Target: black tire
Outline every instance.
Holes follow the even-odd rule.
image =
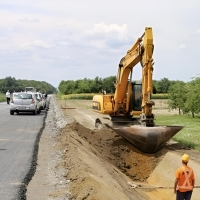
[[[39,110],[38,109],[37,114],[40,114],[41,112],[41,110]]]
[[[37,114],[37,110],[36,109],[33,111],[33,115],[36,115]]]
[[[10,110],[10,115],[14,115],[14,111]]]

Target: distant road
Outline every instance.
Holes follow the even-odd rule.
[[[32,164],[34,151],[37,143],[37,140],[43,127],[46,111],[42,111],[39,115],[33,115],[29,113],[25,113],[17,115],[10,115],[10,105],[8,105],[4,102],[0,104],[0,199],[4,200],[21,199],[18,194],[25,188],[24,183],[26,184],[29,180]]]

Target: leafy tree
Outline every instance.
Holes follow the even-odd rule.
[[[95,89],[93,91],[94,93],[98,93],[102,91],[103,87],[103,82],[102,78],[101,78],[97,76],[94,81],[95,82],[94,86],[95,84]]]
[[[168,78],[164,78],[162,79],[158,82],[157,89],[157,93],[167,93],[170,86],[170,80]]]
[[[104,78],[103,81],[103,88],[102,89],[106,90],[107,93],[114,93],[115,92],[115,88],[114,84],[116,81],[116,76],[111,76],[107,78]]]
[[[78,87],[81,93],[90,93],[91,91],[90,84],[90,80],[85,78],[86,79],[84,79],[80,81],[79,82]]]
[[[159,90],[159,81],[157,80],[153,80],[153,94],[156,94],[160,92],[158,92]]]
[[[76,88],[76,84],[75,81],[71,80],[66,81],[62,80],[61,83],[60,83],[58,88],[61,93],[66,94],[73,94],[73,92]]]
[[[195,78],[190,82],[187,84],[187,99],[185,105],[185,112],[189,113],[190,112],[192,113],[192,117],[194,117],[194,115],[199,113],[200,111],[200,91],[199,93],[200,89],[200,78],[198,77],[196,78]]]
[[[173,109],[178,109],[179,111],[179,115],[181,114],[181,110],[185,110],[185,104],[187,97],[186,86],[185,88],[186,84],[182,81],[176,81],[175,83],[170,85],[169,90],[168,97],[170,100],[168,102],[170,108]]]
[[[0,87],[0,89],[2,93],[6,93],[7,90],[10,90],[10,92],[14,91],[15,86],[17,86],[17,82],[15,78],[13,76],[13,78],[9,76],[10,77],[6,77],[6,78],[1,80]]]

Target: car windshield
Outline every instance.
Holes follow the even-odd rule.
[[[20,93],[22,94],[17,94],[12,98],[17,99],[32,99],[32,95],[30,94],[24,93]]]

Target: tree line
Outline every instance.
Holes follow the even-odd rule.
[[[168,94],[168,104],[170,109],[179,109],[179,114],[192,113],[192,117],[193,116],[200,113],[200,77],[193,77],[190,82],[185,82],[177,80],[169,80],[168,78],[164,78],[160,80],[153,80],[153,94]],[[66,81],[62,80],[59,85],[58,88],[61,93],[65,95],[73,94],[92,93],[102,93],[104,90],[107,93],[115,93],[115,88],[114,84],[116,80],[116,76],[109,76],[111,77],[103,78],[97,77],[94,79],[87,79],[87,78],[76,80],[68,80]]]
[[[110,77],[102,79],[103,78],[97,77],[94,79],[87,79],[87,78],[76,80],[62,80],[59,85],[58,88],[61,93],[65,95],[72,94],[92,93],[102,93],[100,92],[105,91],[108,93],[114,93],[115,89],[114,82],[115,84],[116,77],[114,76],[110,76]]]
[[[100,92],[105,91],[108,93],[113,93],[115,92],[115,88],[114,84],[116,81],[116,76],[109,76],[111,77],[103,78],[97,77],[94,79],[87,79],[87,78],[76,80],[62,80],[59,85],[58,88],[61,93],[65,95],[72,94],[91,93],[102,93]],[[153,92],[154,94],[159,93],[159,94],[168,93],[168,92],[170,85],[171,85],[177,81],[170,81],[168,78],[164,78],[158,81],[156,80],[153,81]]]
[[[36,91],[41,91],[43,93],[52,94],[56,92],[57,92],[56,88],[54,87],[50,84],[44,81],[26,80],[18,79],[17,81],[14,77],[10,77],[10,76],[4,79],[0,79],[0,93],[6,93],[8,89],[11,92],[9,93],[18,92],[25,91],[25,87],[29,87],[30,86],[36,88]]]

